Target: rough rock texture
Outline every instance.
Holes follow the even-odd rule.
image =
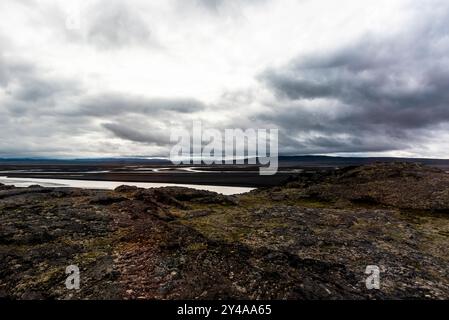
[[[334,171],[324,174],[319,173],[306,175],[287,185],[288,187],[301,189],[305,195],[325,200],[332,201],[344,199],[356,203],[381,205],[411,209],[442,211],[449,211],[449,175],[439,169],[423,166],[419,164],[401,163],[380,163],[359,167],[352,167]]]
[[[47,188],[6,188],[0,185],[0,297],[19,299],[212,299],[216,298],[259,299],[401,299],[405,298],[432,299],[449,299],[449,277],[447,267],[449,263],[449,217],[445,212],[449,199],[447,195],[448,177],[444,172],[414,165],[397,164],[377,165],[339,170],[334,172],[305,174],[293,179],[288,185],[232,197],[220,195],[210,192],[181,188],[142,189],[124,186],[111,191]],[[81,272],[81,289],[76,291],[67,290],[64,284],[66,278],[65,269],[69,265],[78,265]],[[377,265],[382,269],[380,290],[368,290],[365,285],[367,265]]]

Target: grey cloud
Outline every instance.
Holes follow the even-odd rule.
[[[382,132],[344,136],[340,136],[323,131],[320,131],[321,136],[303,138],[299,139],[293,136],[296,132],[292,130],[288,132],[287,131],[281,132],[279,139],[281,154],[315,154],[338,153],[380,152],[405,150],[413,146],[404,139],[398,139],[383,135]],[[304,133],[311,133],[309,132],[299,132],[299,138]]]
[[[185,3],[206,9],[213,13],[219,13],[222,8],[223,10],[227,6],[233,6],[240,7],[238,6],[256,5],[265,3],[270,0],[237,0],[233,1],[221,0],[178,0],[183,6]]]
[[[222,4],[223,6],[223,0],[195,0],[195,2],[199,5],[203,6],[211,10],[212,10],[216,11]]]
[[[103,117],[107,118],[135,114],[145,115],[153,117],[174,114],[188,114],[200,111],[207,107],[198,100],[190,98],[148,98],[141,96],[115,92],[108,92],[92,96],[88,94],[82,83],[75,80],[51,77],[45,71],[22,62],[10,62],[0,61],[0,88],[2,85],[10,100],[3,106],[9,111],[16,114],[30,114],[37,113],[41,115],[58,115],[62,117]],[[69,103],[65,100],[74,100]]]
[[[107,49],[113,49],[131,45],[155,45],[155,41],[152,35],[147,22],[140,14],[137,8],[133,8],[132,4],[126,4],[122,1],[112,0],[107,1],[103,0],[98,3],[90,10],[91,14],[86,17],[85,21],[88,26],[87,38],[89,42],[100,48]]]
[[[8,76],[8,71],[7,71],[3,56],[1,54],[0,57],[0,85],[4,85],[6,83]]]
[[[77,149],[79,153],[88,152],[97,153],[101,150],[118,153],[119,145],[115,146],[116,142],[111,142],[105,148],[105,140],[111,135],[129,141],[157,147],[157,152],[162,152],[169,142],[169,131],[165,127],[173,120],[182,122],[207,107],[201,102],[190,98],[151,98],[115,92],[106,92],[91,97],[81,83],[73,80],[50,76],[46,71],[22,61],[13,61],[2,59],[0,63],[2,79],[0,88],[5,94],[0,96],[0,126],[5,134],[0,139],[0,156],[21,155],[48,155],[67,154]],[[104,124],[97,124],[100,120]]]
[[[154,116],[162,114],[176,113],[181,114],[187,114],[203,110],[205,106],[203,103],[197,100],[188,98],[182,99],[171,99],[167,98],[163,99],[151,99],[139,96],[114,93],[110,93],[88,98],[83,101],[77,109],[72,112],[77,115],[83,115],[101,117],[106,117],[110,115],[119,115],[136,113],[150,116]]]
[[[4,101],[1,101],[3,111],[8,113],[12,117],[37,117],[57,114],[57,108],[63,107],[63,101],[67,98],[82,94],[83,90],[81,83],[75,80],[51,76],[47,74],[46,70],[32,65],[25,61],[10,59],[3,59],[0,63],[0,90],[4,90]]]
[[[21,0],[20,4],[24,6],[23,10],[27,10],[32,23],[42,30],[52,34],[56,41],[60,40],[79,43],[85,45],[92,45],[96,49],[105,50],[118,49],[132,46],[160,48],[162,47],[158,42],[150,27],[151,23],[141,11],[137,3],[132,1],[110,0],[77,1],[62,5],[54,2],[43,2],[32,0],[27,1]],[[71,27],[67,25],[71,19],[78,24]],[[20,1],[14,1],[16,4]]]
[[[160,145],[169,145],[170,141],[169,133],[165,133],[159,128],[155,129],[146,127],[141,130],[132,129],[135,127],[135,124],[131,125],[125,125],[117,123],[105,123],[101,126],[113,133],[117,137],[126,140],[143,143],[149,144]]]
[[[449,71],[445,52],[449,52],[449,44],[446,40],[449,35],[448,25],[440,22],[449,20],[449,7],[446,3],[446,15],[435,20],[427,16],[426,23],[420,24],[415,28],[404,33],[388,37],[378,37],[371,35],[362,38],[355,44],[328,52],[298,57],[282,68],[267,70],[258,78],[274,92],[277,98],[276,106],[271,112],[258,115],[259,122],[275,124],[294,137],[311,137],[304,140],[291,139],[286,143],[310,150],[316,148],[331,152],[349,152],[388,151],[406,148],[412,143],[420,143],[419,130],[430,130],[442,124],[449,123]],[[314,103],[320,107],[309,107]]]
[[[35,69],[33,65],[22,61],[17,61],[9,56],[7,57],[0,55],[0,87],[5,87],[12,81],[18,78],[24,78],[28,73],[33,73]],[[1,43],[0,48],[1,50]]]
[[[301,153],[372,152],[415,149],[429,137],[435,137],[435,127],[447,132],[449,120],[449,65],[447,55],[449,51],[449,6],[446,1],[432,0],[418,8],[409,8],[417,13],[410,28],[389,35],[369,34],[349,45],[297,57],[283,67],[267,69],[258,79],[273,93],[273,99],[266,98],[264,90],[257,85],[253,90],[246,88],[224,95],[216,105],[209,105],[193,98],[152,98],[119,92],[107,92],[91,95],[91,90],[83,87],[82,79],[65,79],[54,76],[58,71],[48,73],[38,63],[46,63],[49,59],[23,61],[8,55],[0,55],[0,126],[4,134],[0,139],[0,153],[9,154],[75,152],[116,152],[125,140],[132,146],[167,146],[168,136],[165,124],[174,121],[187,127],[192,119],[215,112],[219,116],[208,119],[212,126],[221,128],[250,127],[280,127],[281,152],[292,154]],[[66,34],[63,6],[36,7],[37,2],[21,0],[23,4],[29,4],[30,22],[38,30],[58,37],[57,41],[75,40],[83,47],[88,43],[101,59],[104,50],[126,49],[130,46],[140,47],[157,45],[151,21],[143,18],[136,2],[96,0],[83,17],[85,30],[75,35]],[[236,1],[212,0],[178,0],[196,12],[179,10],[184,14],[192,14],[195,19],[218,13],[208,19],[227,22],[227,18],[236,16],[250,6],[264,3],[269,0],[246,0]],[[0,37],[0,52],[19,50]],[[119,143],[110,137],[122,139]],[[238,113],[243,109],[245,117]],[[222,13],[229,16],[223,19]]]
[[[33,76],[28,76],[21,79],[21,85],[15,90],[9,92],[14,96],[14,98],[21,101],[25,101],[36,102],[51,98],[57,96],[61,95],[68,94],[72,95],[80,92],[81,88],[78,86],[80,86],[77,82],[64,79],[45,79]]]
[[[0,35],[0,63],[0,89],[2,89],[15,100],[22,101],[36,101],[56,96],[65,91],[70,91],[72,94],[79,93],[80,87],[79,83],[74,80],[56,78],[49,75],[47,70],[40,68],[31,61],[25,60],[21,58],[5,49],[12,45]]]

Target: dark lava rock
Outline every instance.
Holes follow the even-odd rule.
[[[302,189],[304,193],[312,197],[330,201],[347,200],[358,204],[375,205],[382,205],[401,208],[422,210],[449,211],[449,175],[441,170],[411,163],[379,163],[360,167],[351,167],[329,172],[315,173],[311,175],[300,176],[296,182],[290,182],[286,187]]]
[[[375,165],[299,175],[287,184],[232,197],[186,188],[143,189],[123,186],[114,191],[46,188],[0,188],[0,297],[16,299],[415,299],[449,299],[449,276],[447,270],[449,263],[449,215],[433,211],[448,208],[448,174],[438,170],[410,164]],[[78,265],[81,273],[81,291],[70,291],[64,287],[68,265]],[[381,271],[381,290],[368,290],[365,285],[367,265],[378,265]]]
[[[204,190],[200,190],[188,188],[176,187],[166,187],[164,188],[154,189],[155,194],[159,197],[164,198],[173,198],[178,201],[198,203],[207,204],[214,204],[233,205],[237,204],[237,200],[235,197],[222,195],[217,193]]]
[[[99,196],[95,196],[88,202],[91,204],[108,205],[120,202],[127,200],[126,198],[120,196],[112,195],[97,195]]]
[[[139,189],[138,187],[132,186],[123,185],[118,187],[113,191],[120,193],[132,193],[138,191]]]
[[[0,183],[0,190],[8,190],[16,188],[14,186],[6,185]]]

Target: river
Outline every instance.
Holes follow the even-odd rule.
[[[166,183],[127,182],[111,181],[76,180],[56,179],[26,178],[11,178],[2,176],[4,177],[0,177],[0,183],[7,185],[13,185],[17,187],[27,187],[33,185],[39,185],[45,187],[69,187],[89,189],[101,189],[112,190],[119,186],[123,185],[134,186],[142,188],[175,187],[173,186],[192,188],[200,190],[205,190],[220,193],[226,195],[232,195],[245,193],[254,189],[255,188],[221,186],[205,185],[174,184]]]

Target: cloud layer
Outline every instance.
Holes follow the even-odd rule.
[[[260,0],[220,1],[185,0],[145,1],[96,0],[67,2],[56,0],[4,0],[0,5],[0,156],[163,156],[168,154],[170,127],[190,127],[192,120],[202,120],[206,126],[217,128],[280,128],[280,151],[285,154],[344,154],[449,157],[449,5],[447,1],[433,0],[424,2],[411,0],[367,2],[351,1]]]

